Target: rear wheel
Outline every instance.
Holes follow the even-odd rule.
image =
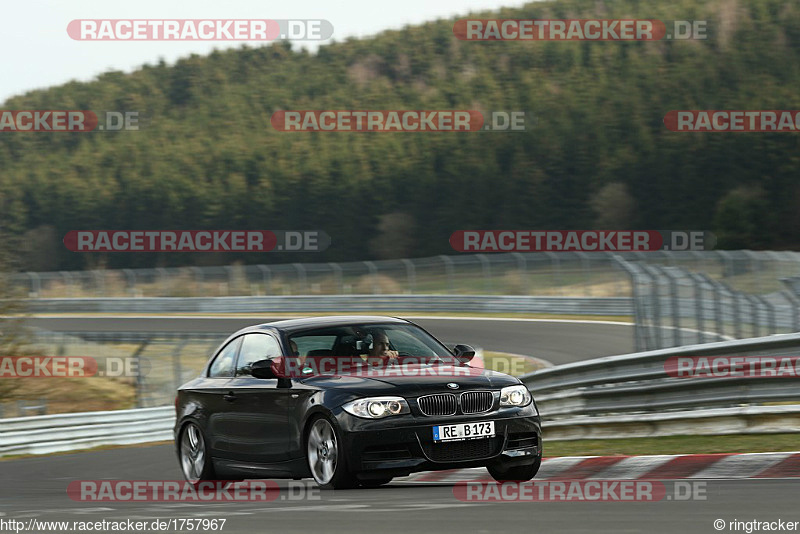
[[[489,474],[497,481],[501,482],[508,481],[521,482],[528,481],[534,478],[539,469],[541,462],[541,456],[532,463],[513,467],[491,466],[487,467]]]
[[[180,462],[182,471],[185,478],[190,484],[196,486],[205,480],[215,480],[215,475],[211,461],[208,455],[204,437],[199,427],[193,423],[188,423],[182,430],[180,436]]]
[[[307,439],[307,455],[310,471],[317,484],[323,489],[343,489],[356,487],[358,482],[353,474],[348,471],[346,460],[342,447],[342,443],[332,422],[324,417],[319,417],[311,423]]]

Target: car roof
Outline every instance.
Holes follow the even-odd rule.
[[[326,316],[322,317],[312,317],[293,319],[274,321],[253,326],[249,328],[262,329],[277,329],[289,333],[305,330],[312,328],[317,328],[346,326],[356,324],[360,325],[373,324],[409,324],[409,321],[395,317],[383,316]]]

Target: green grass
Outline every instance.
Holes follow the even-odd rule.
[[[593,456],[672,454],[697,454],[800,451],[800,434],[768,434],[699,436],[690,435],[649,438],[596,439],[568,441],[547,441],[545,430],[543,449],[545,457],[564,456]]]

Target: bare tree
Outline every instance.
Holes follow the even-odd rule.
[[[636,204],[635,200],[630,194],[626,185],[619,182],[612,182],[602,187],[591,200],[591,204],[597,216],[595,220],[595,228],[609,230],[616,230],[629,229],[633,221]]]

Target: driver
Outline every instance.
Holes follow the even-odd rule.
[[[389,339],[386,333],[381,330],[375,330],[372,332],[373,342],[367,356],[367,361],[368,365],[381,366],[397,362],[398,352],[390,349]]]

